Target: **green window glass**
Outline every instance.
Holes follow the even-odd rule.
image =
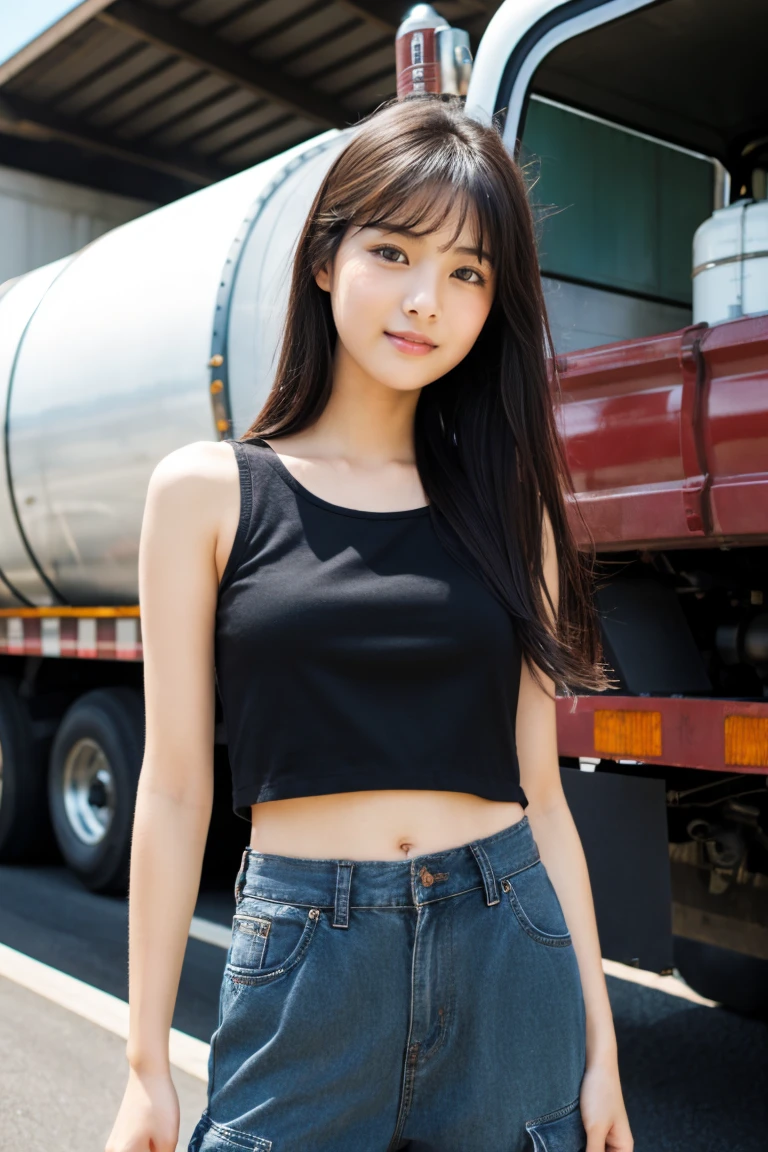
[[[530,196],[539,220],[539,256],[542,273],[600,287],[611,288],[672,303],[691,305],[692,236],[699,224],[710,216],[714,205],[714,168],[713,163],[533,97],[528,107],[520,159],[524,165],[532,162],[528,177],[539,176]]]

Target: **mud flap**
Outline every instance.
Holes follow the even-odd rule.
[[[561,766],[563,788],[584,848],[593,893],[602,957],[656,972],[670,971],[673,965],[672,900],[665,790],[665,781],[659,778],[629,776],[611,772],[587,772]]]

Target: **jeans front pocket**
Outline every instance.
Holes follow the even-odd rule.
[[[507,894],[509,902],[521,927],[534,940],[548,946],[567,946],[573,943],[565,920],[561,905],[543,862],[539,858],[535,863],[507,878],[501,879],[501,887]]]
[[[577,1098],[565,1107],[526,1123],[526,1129],[531,1139],[535,1152],[585,1152],[587,1139],[582,1119],[579,1099]]]
[[[260,984],[273,980],[291,970],[303,959],[315,933],[321,914],[320,909],[278,902],[263,897],[244,895],[240,899],[233,921],[233,933],[225,970],[229,980],[239,984]]]

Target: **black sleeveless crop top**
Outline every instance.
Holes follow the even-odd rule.
[[[466,792],[496,800],[529,804],[519,781],[515,725],[522,655],[510,615],[480,580],[450,556],[437,538],[429,505],[392,513],[357,510],[330,503],[304,488],[265,440],[253,436],[246,441],[230,439],[239,467],[241,506],[235,540],[219,586],[215,632],[215,668],[228,744],[235,813],[251,822],[250,804],[278,799],[370,789],[427,789]]]

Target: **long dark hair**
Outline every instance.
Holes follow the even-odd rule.
[[[257,436],[280,437],[306,429],[320,416],[330,396],[336,331],[329,294],[318,287],[314,275],[333,260],[348,226],[408,227],[423,234],[438,229],[455,205],[461,210],[454,243],[469,213],[479,251],[489,247],[497,270],[497,286],[491,310],[473,348],[455,368],[422,389],[415,411],[415,456],[438,538],[457,560],[474,570],[512,615],[526,663],[541,688],[538,665],[565,696],[575,685],[599,692],[610,686],[600,662],[602,651],[591,585],[595,553],[579,551],[567,521],[565,493],[574,494],[563,446],[557,432],[553,402],[561,390],[538,266],[534,223],[523,173],[505,148],[495,120],[485,126],[467,115],[461,97],[421,95],[388,102],[358,124],[350,142],[332,163],[316,195],[297,244],[276,377],[265,404],[242,439]],[[558,554],[559,602],[554,624],[549,619],[555,609],[543,578],[542,533],[544,504],[551,521]]]

